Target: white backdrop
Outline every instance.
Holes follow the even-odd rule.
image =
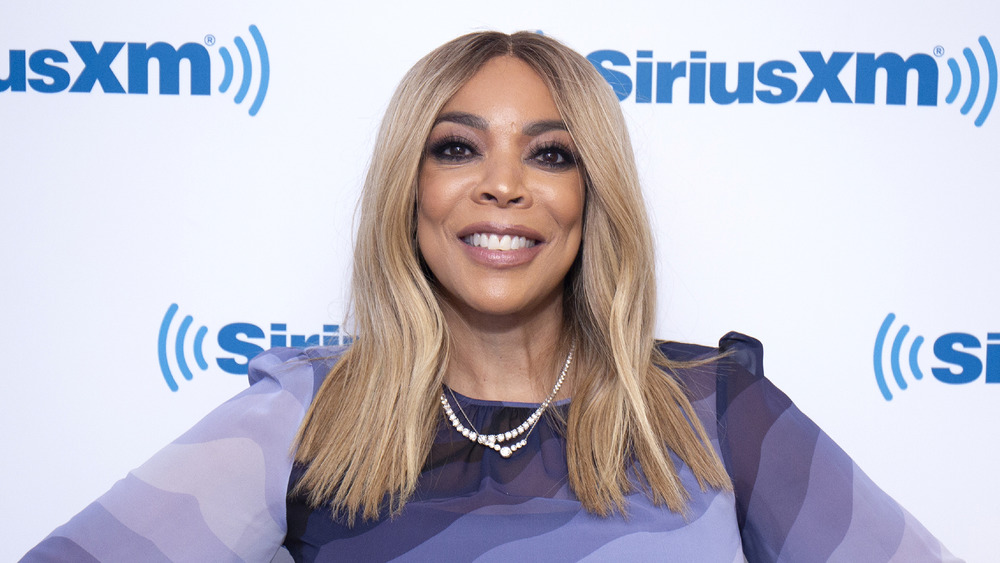
[[[995,561],[999,501],[1000,436],[995,411],[1000,395],[997,237],[1000,113],[986,106],[997,77],[979,37],[1000,49],[1000,7],[994,3],[844,2],[808,6],[793,2],[609,3],[414,6],[401,2],[356,3],[344,8],[319,3],[179,2],[142,5],[110,1],[76,3],[63,0],[0,6],[0,280],[1,356],[4,360],[0,478],[1,560],[14,559],[246,382],[220,367],[246,361],[240,353],[294,335],[338,338],[349,266],[353,212],[378,120],[398,79],[421,55],[454,36],[477,29],[542,30],[585,54],[616,50],[628,63],[611,67],[638,84],[639,62],[687,63],[688,76],[676,80],[671,103],[637,103],[634,90],[623,101],[657,233],[661,337],[711,344],[732,328],[764,340],[768,376],[956,554],[973,561]],[[788,62],[782,85],[802,96],[813,74],[803,51],[850,58],[817,101],[730,103],[694,103],[689,93],[699,50],[707,63],[726,63],[726,88],[737,90],[737,63]],[[886,72],[877,75],[874,104],[832,103],[837,83],[855,101],[858,53],[915,55],[938,70],[932,104],[917,106],[918,71],[909,72],[904,105],[888,105]],[[158,78],[171,63],[150,62],[148,94],[138,94],[129,45],[157,42],[208,54],[208,63],[179,63],[179,95],[160,94]],[[192,96],[192,66],[210,74],[211,94]],[[232,57],[233,82],[223,93],[223,47]],[[895,314],[876,362],[876,338],[889,312]],[[114,42],[126,44],[108,66],[99,57]],[[246,67],[253,68],[244,101],[236,101]],[[945,101],[955,81],[951,58],[962,83],[952,104]],[[890,367],[893,354],[901,358],[902,390]],[[159,360],[161,352],[178,389],[171,392]],[[876,380],[876,364],[883,370],[887,401]],[[892,345],[904,324],[909,327],[896,354]],[[751,88],[780,94],[762,78]],[[127,93],[106,93],[114,77]],[[916,335],[924,338],[912,363],[909,359]],[[249,66],[240,55],[237,36],[246,44]],[[250,31],[258,28],[268,63]],[[970,58],[978,64],[979,84],[974,86]],[[179,356],[194,377],[184,379]]]

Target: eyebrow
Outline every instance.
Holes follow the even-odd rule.
[[[485,119],[476,115],[464,112],[449,112],[440,115],[434,122],[434,126],[442,122],[451,122],[470,127],[475,129],[482,130],[488,129],[488,125]]]
[[[536,136],[549,131],[554,130],[568,131],[566,124],[560,120],[546,120],[542,121],[534,122],[525,126],[522,133],[527,136]]]
[[[449,112],[440,115],[434,122],[434,126],[444,122],[450,122],[485,131],[489,128],[487,121],[481,117],[467,112]],[[527,136],[536,136],[552,130],[568,131],[566,124],[560,120],[543,120],[530,123],[523,128],[522,133]]]

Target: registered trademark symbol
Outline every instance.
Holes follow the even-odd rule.
[[[209,46],[213,46],[215,44],[216,40],[215,36],[211,34],[207,34],[204,39],[204,43]]]
[[[934,47],[933,52],[933,53],[936,57],[940,57],[944,55],[945,51],[945,49],[941,46],[939,45]]]

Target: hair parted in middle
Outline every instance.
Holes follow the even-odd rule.
[[[654,248],[629,137],[620,106],[609,85],[585,58],[553,39],[536,33],[479,32],[453,39],[421,59],[404,77],[390,102],[379,131],[360,206],[351,293],[352,318],[357,338],[328,375],[309,409],[296,437],[296,462],[309,465],[297,488],[315,506],[330,503],[334,515],[352,524],[358,516],[375,519],[384,508],[397,513],[415,489],[441,416],[438,398],[448,361],[450,336],[432,280],[426,274],[416,241],[416,210],[419,172],[427,138],[442,107],[489,59],[512,56],[528,64],[547,85],[577,149],[586,190],[582,247],[564,285],[564,340],[578,339],[578,365],[565,433],[571,487],[588,511],[605,516],[626,510],[625,495],[636,487],[629,476],[657,502],[683,513],[688,497],[669,455],[668,447],[690,467],[703,487],[730,489],[731,483],[682,389],[669,373],[671,366],[654,345],[655,299]],[[637,461],[642,471],[629,471]]]

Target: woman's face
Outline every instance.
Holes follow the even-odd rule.
[[[521,60],[507,56],[491,59],[446,103],[435,123],[426,144],[419,177],[417,220],[417,238],[421,254],[436,278],[447,302],[460,311],[489,315],[527,315],[561,305],[563,280],[580,249],[584,200],[583,180],[573,143],[551,95],[541,78]]]

